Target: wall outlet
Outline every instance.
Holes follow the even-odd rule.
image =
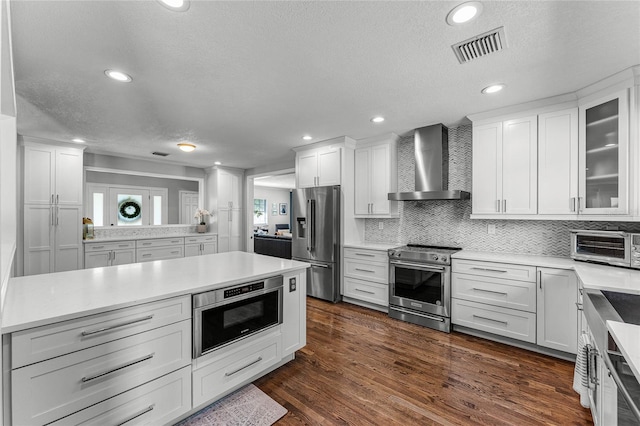
[[[384,225],[383,222],[378,222],[378,228],[379,230],[383,230],[384,229]]]
[[[496,233],[496,225],[494,224],[488,224],[487,229],[488,234],[491,235],[495,235]]]
[[[292,292],[296,291],[296,278],[290,278],[289,281],[289,291]]]

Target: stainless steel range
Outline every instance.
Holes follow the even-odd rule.
[[[409,244],[405,246],[388,250],[390,266],[389,311],[390,317],[450,333],[451,325],[451,255],[461,248]]]

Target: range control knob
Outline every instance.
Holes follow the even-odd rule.
[[[443,261],[441,262],[447,262],[447,257],[445,256],[443,256],[441,260]]]
[[[433,260],[435,261],[439,261],[437,260],[439,259],[437,255],[434,254],[433,256]]]

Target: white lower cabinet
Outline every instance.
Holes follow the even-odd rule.
[[[184,257],[184,240],[183,236],[178,238],[169,238],[145,240],[136,241],[136,256],[137,262],[143,262],[159,260],[163,260]]]
[[[389,298],[389,269],[387,252],[383,250],[364,249],[356,248],[344,248],[344,263],[343,296],[347,297],[349,301],[361,301],[388,308]]]
[[[453,259],[452,268],[452,324],[458,325],[535,344],[539,346],[573,354],[577,353],[578,319],[577,303],[578,297],[577,277],[573,271],[569,270],[464,259]]]
[[[115,425],[134,424],[168,424],[191,409],[191,366],[186,366],[174,372],[73,414],[50,424],[55,426],[70,425],[100,425],[111,424]]]
[[[207,361],[211,362],[195,368],[193,372],[193,406],[195,407],[218,398],[225,394],[230,389],[244,382],[269,367],[280,361],[282,357],[282,338],[279,327],[274,332],[254,340],[250,340],[243,344],[228,351],[220,350]]]
[[[208,235],[210,236],[201,236],[185,237],[185,247],[184,256],[187,257],[203,255],[208,254],[212,254],[217,253],[217,236]]]
[[[113,266],[132,263],[136,263],[135,241],[119,241],[121,242],[103,243],[90,243],[88,242],[84,244],[84,251],[85,269],[97,267]]]
[[[160,328],[23,367],[12,370],[11,375],[13,424],[44,424],[54,421],[188,365],[191,363],[191,320],[186,320]]]
[[[570,353],[576,354],[577,350],[578,330],[577,287],[577,278],[574,271],[545,268],[538,268],[537,303],[537,344],[546,347]]]

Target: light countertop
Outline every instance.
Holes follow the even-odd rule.
[[[386,251],[390,249],[402,246],[404,244],[398,243],[378,243],[356,242],[346,243],[345,242],[344,247],[347,248],[366,249]]]
[[[101,243],[124,241],[132,241],[152,239],[160,239],[183,238],[189,237],[208,236],[217,236],[217,233],[186,233],[182,234],[162,235],[157,235],[153,236],[147,235],[132,236],[118,237],[98,238],[83,240],[83,244],[92,243],[100,244]]]
[[[624,323],[611,321],[607,321],[607,327],[610,333],[631,369],[637,380],[640,381],[640,326]]]
[[[29,276],[9,279],[2,318],[2,334],[29,328],[176,296],[198,293],[306,268],[309,264],[297,261],[243,252],[228,252],[224,253],[158,261]]]

